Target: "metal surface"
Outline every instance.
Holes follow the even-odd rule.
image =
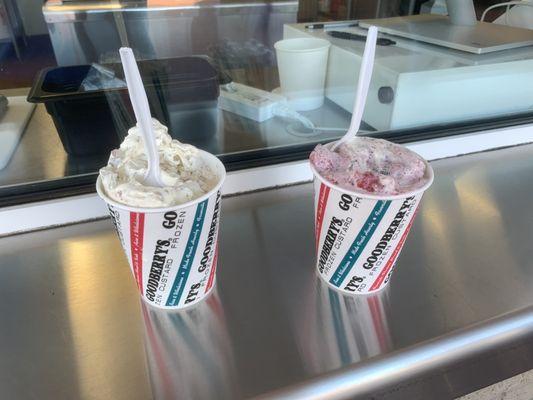
[[[448,17],[436,15],[417,15],[419,16],[396,17],[388,19],[378,19],[361,21],[360,26],[366,28],[372,25],[378,26],[381,32],[423,42],[476,54],[482,54],[533,45],[533,33],[528,29],[519,28],[483,22],[479,22],[472,26],[453,25]]]
[[[112,12],[124,13],[131,12],[136,16],[140,16],[135,12],[149,12],[154,13],[175,10],[192,9],[196,9],[204,7],[215,8],[237,8],[251,6],[261,7],[268,3],[274,6],[289,6],[298,5],[294,1],[288,0],[277,0],[273,1],[257,0],[236,0],[226,3],[222,3],[216,0],[208,0],[204,1],[194,0],[161,0],[153,2],[142,0],[92,0],[68,1],[58,2],[54,0],[47,0],[43,7],[43,13],[47,22],[61,22],[77,20],[98,19],[98,14]]]
[[[43,104],[38,104],[13,156],[5,168],[0,170],[0,186],[4,188],[15,185],[24,185],[45,180],[54,180],[86,174],[94,174],[107,163],[108,154],[86,157],[68,156],[64,150],[53,122]],[[212,110],[216,113],[217,131],[215,135],[207,139],[197,140],[190,133],[198,130],[193,126],[185,126],[179,132],[189,136],[177,137],[186,142],[192,143],[217,155],[231,154],[255,150],[302,144],[339,136],[343,132],[322,132],[318,136],[300,137],[289,134],[287,128],[292,121],[276,118],[260,123],[227,112]],[[328,101],[322,109],[303,113],[318,126],[338,127],[348,129],[350,114]],[[8,91],[16,95],[24,94],[24,90]]]
[[[401,351],[364,362],[358,363],[347,369],[332,373],[317,380],[311,380],[260,397],[264,399],[282,398],[287,400],[298,399],[343,399],[364,396],[370,396],[384,387],[400,383],[405,380],[409,380],[424,374],[429,369],[436,369],[451,365],[473,355],[493,351],[503,345],[526,338],[530,339],[533,326],[533,307],[528,307],[520,311],[515,312],[495,320],[490,320],[477,326],[468,328]]]
[[[19,36],[22,36],[25,45],[26,43],[26,38],[22,21],[16,2],[12,2],[11,0],[0,0],[0,12],[3,18],[2,22],[4,26],[2,28],[7,30],[10,39],[13,46],[15,50],[16,55],[19,61],[21,61],[21,50],[19,44]],[[5,38],[0,37],[0,41]]]
[[[433,162],[436,180],[426,195],[387,291],[375,297],[344,297],[323,284],[314,273],[312,188],[309,184],[227,198],[223,202],[217,292],[201,305],[181,313],[160,312],[142,305],[110,221],[101,221],[0,239],[0,397],[21,399],[74,398],[88,399],[205,398],[246,398],[267,393],[305,398],[305,388],[314,388],[313,394],[356,398],[354,388],[365,388],[373,393],[389,385],[393,387],[375,398],[452,398],[533,368],[533,247],[529,244],[533,231],[532,187],[528,183],[533,173],[533,145]],[[304,382],[303,391],[284,388]],[[523,310],[503,317],[505,313]]]
[[[149,3],[136,1],[93,1],[60,3],[49,1],[43,6],[43,13],[49,29],[50,35],[58,65],[84,64],[106,60],[111,61],[117,49],[127,41],[135,51],[138,59],[156,59],[190,55],[211,54],[214,48],[230,44],[233,48],[238,47],[244,54],[249,46],[265,45],[271,48],[276,41],[281,39],[284,24],[296,22],[298,1],[241,1],[221,2],[214,0],[187,0],[179,1],[155,2],[163,5],[154,6]]]

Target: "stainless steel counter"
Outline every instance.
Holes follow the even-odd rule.
[[[58,65],[70,65],[100,62],[112,56],[120,46],[128,46],[135,49],[138,57],[147,59],[164,58],[196,54],[208,54],[215,47],[229,42],[238,47],[246,44],[263,45],[271,48],[275,42],[281,39],[284,24],[295,23],[298,9],[298,2],[294,0],[218,0],[116,1],[87,0],[62,2],[47,1],[43,7],[43,13],[47,24]]]
[[[86,157],[71,157],[64,150],[56,129],[50,116],[43,105],[39,104],[34,111],[18,146],[6,167],[0,170],[0,187],[20,185],[47,180],[54,180],[84,174],[94,174],[107,163],[108,154]],[[202,141],[195,141],[191,136],[180,139],[185,142],[192,143],[215,154],[220,155],[264,149],[273,149],[285,146],[291,146],[339,136],[339,132],[323,132],[320,136],[300,137],[289,134],[286,127],[292,122],[276,118],[260,123],[220,110],[213,110],[217,116],[217,130],[216,134]],[[303,113],[318,126],[348,128],[350,114],[328,101],[325,106],[317,110]],[[14,91],[8,91],[8,95],[26,95],[25,88]],[[238,80],[245,81],[246,77],[239,75],[239,71],[231,71]]]
[[[207,301],[188,311],[176,313],[155,310],[142,304],[110,221],[106,220],[0,239],[0,398],[30,399],[81,398],[86,399],[247,398],[267,393],[266,398],[363,398],[390,399],[449,399],[533,368],[533,245],[533,218],[531,177],[533,173],[533,145],[433,162],[437,179],[426,195],[388,290],[375,297],[344,297],[323,284],[314,273],[312,186],[307,184],[224,199],[217,290]]]

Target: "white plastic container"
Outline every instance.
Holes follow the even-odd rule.
[[[177,206],[162,208],[151,208],[127,206],[110,199],[106,194],[99,177],[96,184],[98,194],[107,204],[114,224],[142,297],[148,304],[161,308],[179,309],[195,304],[207,296],[214,286],[217,261],[217,243],[220,213],[221,189],[226,173],[225,168],[218,158],[204,151],[199,151],[205,162],[218,176],[218,182],[212,190],[197,199]]]
[[[416,215],[417,208],[426,189],[432,184],[434,176],[431,166],[426,162],[426,184],[417,190],[398,195],[382,196],[346,190],[324,179],[311,163],[311,168],[314,175],[315,199],[315,231],[317,256],[316,265],[319,275],[332,287],[345,293],[358,294],[367,294],[376,292],[384,288],[388,283],[398,256],[402,248]]]
[[[324,92],[330,42],[324,39],[310,38],[297,38],[278,41],[274,45],[276,52],[280,82],[281,92],[287,99],[292,108],[297,111],[303,111],[316,109],[322,106],[324,101]]]

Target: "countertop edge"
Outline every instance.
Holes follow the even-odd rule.
[[[372,393],[384,387],[393,385],[439,368],[444,368],[462,360],[512,343],[533,335],[533,305],[492,318],[395,352],[376,357],[349,367],[331,372],[312,379],[254,397],[255,400],[278,399],[289,400],[304,399],[308,400],[329,399],[345,399]]]

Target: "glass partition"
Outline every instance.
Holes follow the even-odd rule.
[[[94,190],[97,171],[106,163],[110,151],[118,146],[135,121],[117,51],[122,46],[132,47],[139,64],[153,116],[168,126],[173,137],[217,154],[230,170],[305,158],[315,145],[342,136],[349,124],[366,32],[370,25],[378,25],[380,32],[372,81],[363,119],[362,133],[401,142],[530,121],[533,96],[533,7],[526,2],[500,6],[494,1],[344,0],[113,0],[22,2],[3,0],[0,7],[0,205]]]

